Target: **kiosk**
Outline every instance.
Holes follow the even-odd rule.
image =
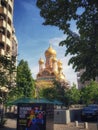
[[[54,120],[54,105],[51,103],[19,103],[17,104],[18,110],[17,125],[17,130],[53,130]]]

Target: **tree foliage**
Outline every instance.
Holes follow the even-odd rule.
[[[78,104],[80,100],[80,91],[77,89],[75,84],[72,84],[74,85],[70,88],[72,89],[67,90],[65,94],[66,102],[67,105],[76,104]]]
[[[15,89],[16,83],[16,76],[15,78],[16,74],[15,76],[16,71],[16,67],[15,64],[16,58],[12,56],[13,57],[9,57],[5,55],[6,56],[2,55],[0,57],[0,103],[5,104],[7,101],[9,94],[10,90],[11,92],[14,87]]]
[[[47,99],[51,100],[56,98],[55,88],[53,87],[49,87],[51,88],[44,88],[42,91],[42,97],[46,98]]]
[[[26,97],[33,97],[34,93],[35,82],[33,78],[32,79],[32,75],[28,65],[27,61],[21,60],[18,65],[17,68],[17,83],[18,97],[20,95]]]
[[[88,104],[94,103],[98,103],[98,83],[97,82],[93,82],[92,80],[92,82],[81,90],[81,99],[83,103]]]
[[[15,63],[15,58],[13,57],[4,56],[0,56],[0,87],[7,87],[8,89],[12,88],[13,82],[14,82],[16,81],[12,81],[13,74],[16,70]]]
[[[67,49],[65,55],[71,54],[72,56],[73,57],[69,60],[69,64],[73,64],[73,69],[74,67],[75,71],[80,71],[78,70],[83,69],[87,70],[83,73],[82,77],[82,81],[93,79],[95,80],[95,77],[98,76],[98,33],[98,2],[95,0],[91,1],[93,0],[37,0],[37,7],[41,8],[40,9],[40,14],[45,20],[43,24],[46,25],[50,25],[59,27],[67,36],[67,38],[59,44],[62,46],[64,46],[65,45]],[[79,34],[77,34],[71,30],[71,24],[72,22],[76,23],[76,27],[78,30]]]
[[[63,83],[63,86],[61,82],[55,80],[54,82],[54,86],[52,87],[43,89],[42,94],[43,97],[49,99],[50,100],[54,99],[55,100],[61,101],[64,105],[68,106],[72,104],[76,104],[79,103],[81,95],[80,94],[80,90],[77,89],[75,84],[72,84],[74,85],[70,88],[66,87],[66,84]]]
[[[53,86],[46,88],[45,87],[42,91],[42,97],[46,98],[50,100],[52,100],[52,99],[60,101],[64,103],[64,105],[66,101],[65,97],[65,93],[68,88],[68,84],[66,82],[62,81],[63,82],[55,80],[53,82]]]
[[[65,92],[67,88],[68,90],[66,83],[65,84],[59,81],[56,81],[55,79],[54,83],[55,91],[56,99],[64,103],[65,103]]]
[[[61,101],[67,106],[69,106],[73,104],[77,104],[79,103],[89,105],[87,104],[98,103],[98,83],[94,81],[91,81],[90,84],[81,89],[82,90],[77,89],[75,84],[73,84],[73,86],[69,89],[66,88],[61,86],[61,84],[59,82],[55,81],[54,83],[54,87],[47,88],[43,89],[42,93],[42,97],[52,100],[52,99],[56,100]]]

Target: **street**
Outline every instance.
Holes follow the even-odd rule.
[[[54,130],[86,130],[85,128],[84,127],[84,122],[80,122],[78,123],[78,127],[75,126],[75,122],[71,122],[73,123],[65,124],[54,124]],[[7,119],[7,122],[4,128],[0,128],[0,130],[16,130],[16,119]],[[94,130],[98,130],[97,125],[97,123],[95,122],[88,122],[88,129],[87,130]]]

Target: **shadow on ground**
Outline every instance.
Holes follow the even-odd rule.
[[[16,130],[16,128],[15,128],[3,127],[4,128],[0,128],[0,130]]]

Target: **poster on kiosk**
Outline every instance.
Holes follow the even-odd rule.
[[[17,126],[17,130],[45,130],[49,128],[45,125],[48,125],[47,121],[48,122],[49,122],[49,125],[50,125],[51,125],[51,121],[49,121],[48,121],[48,116],[49,114],[49,118],[53,117],[50,115],[53,115],[52,111],[53,111],[53,107],[50,106],[52,105],[48,105],[48,106],[47,108],[47,104],[35,103],[28,103],[24,104],[25,103],[21,104],[18,104],[18,111]],[[50,109],[51,107],[52,109]],[[49,119],[50,120],[52,119]]]

